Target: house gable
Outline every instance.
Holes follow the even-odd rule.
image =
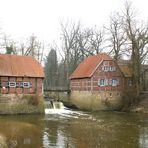
[[[119,68],[114,60],[103,60],[99,65],[98,67],[92,76],[92,80],[93,88],[94,91],[99,90],[109,90],[107,91],[114,90],[121,90],[123,87],[123,76]]]
[[[119,90],[123,89],[123,80],[124,78],[122,73],[119,68],[117,64],[113,59],[108,59],[110,60],[101,60],[91,73],[89,78],[79,78],[71,79],[71,90],[78,91],[90,91],[107,90]],[[100,80],[104,80],[106,84],[101,86],[99,83]],[[112,81],[113,85],[111,83]]]
[[[79,64],[75,71],[70,75],[69,79],[85,78],[90,78],[95,71],[96,69],[103,60],[112,60],[107,54],[103,53],[102,54],[98,54],[98,55],[91,56],[87,58]]]

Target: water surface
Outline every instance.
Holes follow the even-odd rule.
[[[26,115],[4,116],[0,116],[0,141],[6,142],[8,147],[27,148],[148,148],[148,115],[144,114],[123,113],[113,112],[94,112],[96,113],[89,112],[75,111],[64,109],[60,110],[57,109],[53,110],[49,110],[47,115]]]

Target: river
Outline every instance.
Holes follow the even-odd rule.
[[[85,112],[67,109],[63,109],[54,109],[49,110],[48,114],[44,115],[22,115],[0,116],[0,145],[4,143],[10,148],[16,148],[14,147],[21,148],[148,148],[148,115],[146,114],[129,113],[109,112]]]

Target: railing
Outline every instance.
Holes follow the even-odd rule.
[[[47,92],[70,92],[70,89],[67,87],[51,87],[49,88],[44,88],[44,91]]]

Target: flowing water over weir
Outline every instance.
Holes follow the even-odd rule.
[[[72,111],[65,107],[62,102],[56,101],[46,101],[45,106],[45,114],[61,114],[68,113],[72,113]]]
[[[46,101],[45,105],[45,109],[60,109],[64,107],[63,103],[58,101]]]

